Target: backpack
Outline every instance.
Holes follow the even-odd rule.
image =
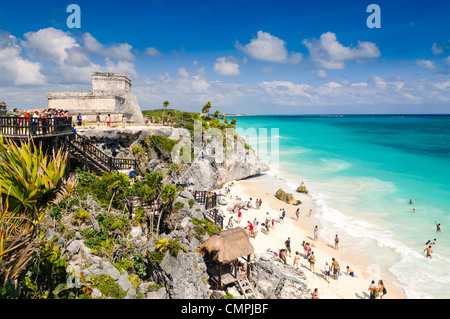
[[[387,294],[387,291],[385,287],[383,287],[383,295]]]
[[[379,290],[378,289],[374,289],[373,294],[376,298],[377,297],[379,296]]]

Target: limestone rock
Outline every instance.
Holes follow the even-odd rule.
[[[275,197],[282,201],[292,205],[298,205],[302,202],[294,198],[292,194],[288,193],[281,189],[280,189],[276,192]]]
[[[274,255],[268,253],[266,254],[261,254],[256,256],[256,261],[252,263],[252,276],[251,281],[259,296],[264,299],[311,299],[311,292],[306,283],[306,277],[301,273],[293,269],[293,267],[289,265],[284,265],[276,261]]]
[[[299,186],[296,191],[302,193],[308,194],[308,190],[307,190],[306,186]]]

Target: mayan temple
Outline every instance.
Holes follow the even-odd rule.
[[[125,74],[120,73],[92,72],[92,89],[87,92],[70,92],[66,91],[60,92],[51,92],[47,93],[48,107],[53,108],[67,110],[75,116],[79,113],[86,115],[88,121],[95,122],[97,113],[100,113],[102,121],[106,115],[110,114],[113,122],[120,122],[122,119],[122,115],[125,115],[128,123],[144,124],[143,116],[136,97],[131,91],[131,78]]]

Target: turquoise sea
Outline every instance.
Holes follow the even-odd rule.
[[[257,141],[249,139],[249,143],[266,160],[272,163],[270,172],[258,178],[270,180],[294,192],[303,180],[316,204],[314,215],[321,222],[321,237],[330,242],[338,233],[344,248],[387,271],[401,286],[408,298],[450,298],[450,274],[449,270],[450,258],[450,116],[437,115],[265,115],[261,116],[237,116],[237,127],[248,132],[253,129],[260,132]],[[426,258],[423,252],[426,241],[435,239],[433,259]],[[442,233],[436,232],[435,221],[441,224]]]

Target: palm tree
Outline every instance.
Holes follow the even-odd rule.
[[[166,101],[163,102],[164,109],[163,114],[162,121],[164,125],[164,116],[165,110],[168,106],[170,103],[170,102],[166,100]]]
[[[203,106],[202,110],[202,114],[209,113],[209,111],[212,106],[210,101],[209,101]]]
[[[176,198],[177,194],[177,189],[175,185],[173,184],[168,184],[161,190],[163,191],[160,193],[160,197],[165,205],[171,202]],[[162,216],[162,210],[160,207],[159,212],[159,214],[156,233],[157,235],[159,232],[160,221]]]

